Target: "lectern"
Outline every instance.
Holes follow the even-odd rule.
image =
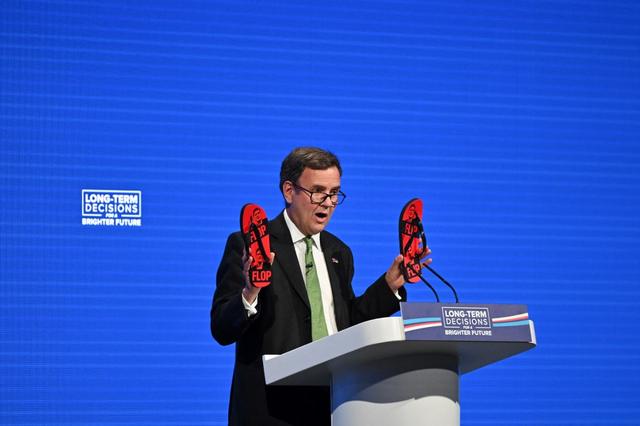
[[[456,426],[460,425],[459,375],[469,372],[535,347],[536,341],[534,326],[524,305],[449,304],[433,303],[401,303],[402,316],[376,319],[359,324],[332,335],[280,355],[264,355],[263,360],[266,384],[271,386],[322,385],[331,387],[332,421],[333,426],[401,426],[405,425]]]

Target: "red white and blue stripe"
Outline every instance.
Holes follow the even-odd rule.
[[[518,326],[529,325],[528,312],[520,314],[502,317],[497,317],[492,319],[492,327],[507,327]]]
[[[404,319],[404,328],[405,332],[434,327],[442,326],[442,321],[440,317],[421,317],[423,318]]]

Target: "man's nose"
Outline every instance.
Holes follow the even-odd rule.
[[[322,207],[329,208],[333,207],[333,204],[330,198],[332,197],[328,196],[327,197],[326,196],[321,204]]]

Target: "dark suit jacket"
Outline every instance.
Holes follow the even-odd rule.
[[[211,334],[222,345],[236,343],[236,354],[229,408],[229,425],[274,425],[330,425],[330,404],[328,387],[294,387],[266,386],[261,358],[262,354],[280,354],[311,342],[311,325],[309,304],[302,274],[283,214],[281,214],[269,224],[271,250],[275,255],[271,285],[261,290],[258,297],[257,314],[249,318],[242,302],[241,293],[244,283],[242,272],[243,241],[239,232],[230,235],[218,269],[216,286],[211,312]],[[339,330],[367,320],[390,315],[399,309],[398,299],[388,287],[383,275],[359,297],[355,297],[351,284],[354,271],[351,249],[329,232],[322,231],[320,239],[332,287],[336,323]],[[400,293],[404,300],[407,292],[402,288]]]

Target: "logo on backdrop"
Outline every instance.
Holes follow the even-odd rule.
[[[82,189],[82,225],[105,226],[129,226],[138,227],[142,225],[142,193],[138,190],[119,190],[97,189]]]

